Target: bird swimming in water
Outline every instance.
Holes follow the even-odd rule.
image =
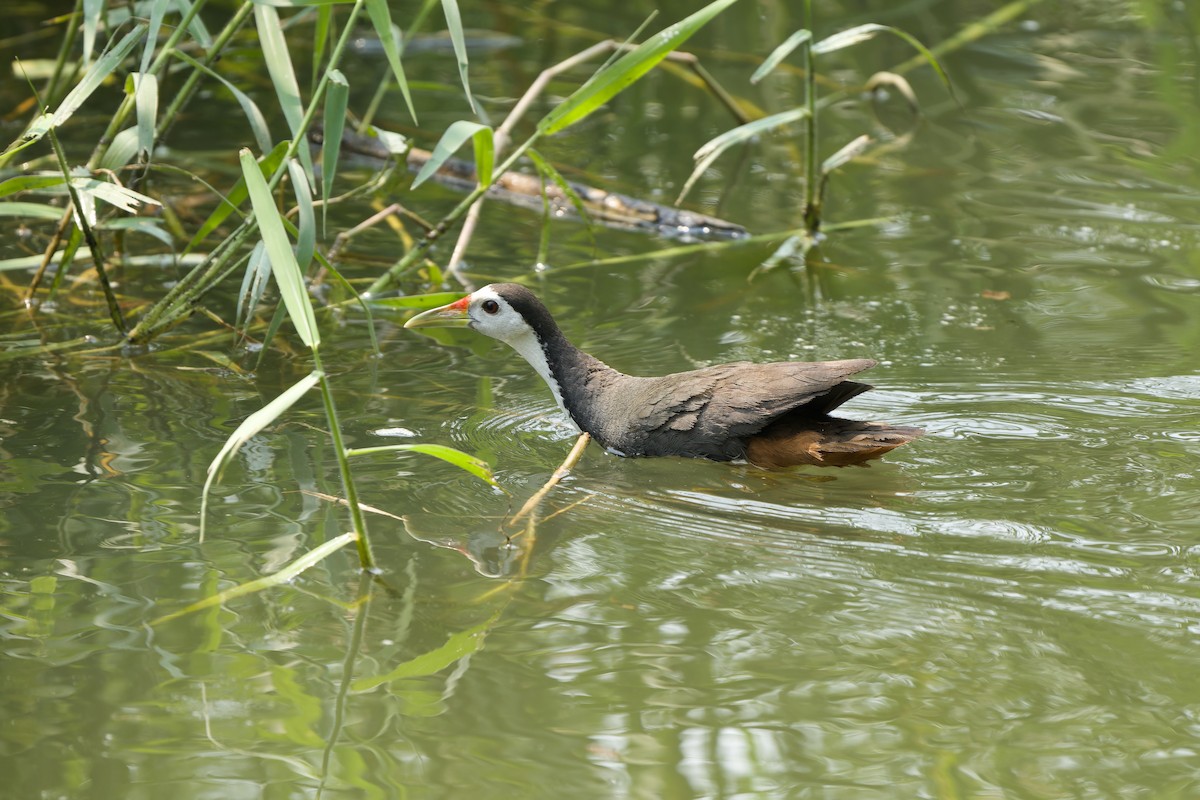
[[[559,405],[580,431],[588,433],[609,451],[624,456],[680,456],[724,461],[743,460],[762,468],[774,468],[798,465],[843,466],[862,464],[920,436],[923,429],[833,417],[829,412],[873,387],[847,378],[876,365],[871,359],[812,362],[730,363],[656,377],[625,375],[575,347],[562,332],[547,309],[531,290],[513,283],[490,284],[450,304],[421,313],[408,320],[404,327],[467,327],[508,344],[527,360],[547,383]]]

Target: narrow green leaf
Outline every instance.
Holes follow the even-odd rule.
[[[398,309],[421,310],[434,308],[444,305],[462,298],[464,292],[440,292],[434,293],[373,299],[369,302],[372,306]],[[58,212],[59,217],[62,213],[61,208]],[[0,209],[4,209],[4,205],[0,205]]]
[[[152,61],[163,19],[167,10],[174,5],[174,0],[153,0],[150,5],[149,21],[146,42],[138,72],[145,73],[149,71]]]
[[[755,71],[750,79],[751,84],[756,84],[772,71],[798,47],[804,43],[812,40],[812,32],[806,29],[802,29],[795,32],[769,55]]]
[[[476,162],[476,169],[480,182],[487,186],[491,181],[492,162],[494,157],[493,130],[487,126],[466,120],[459,120],[449,126],[436,146],[431,156],[414,179],[411,188],[415,189],[435,173],[462,145],[469,137],[474,139],[476,158],[485,157],[487,163]],[[484,181],[484,170],[488,173]]]
[[[352,682],[351,687],[352,691],[359,692],[367,691],[383,684],[406,678],[430,676],[442,671],[467,656],[480,650],[484,642],[486,633],[497,617],[493,617],[467,630],[452,634],[444,645],[402,663],[384,675],[359,678]]]
[[[337,168],[349,97],[349,85],[344,75],[337,68],[330,71],[325,99],[322,152],[322,173],[321,190],[323,202],[322,207],[322,225],[323,229]]]
[[[304,113],[298,86],[286,42],[283,36],[281,21],[275,9],[268,6],[256,5],[254,11],[260,44],[271,79],[284,116],[293,134],[299,129]]]
[[[142,160],[148,160],[152,152],[157,121],[158,105],[158,86],[157,77],[151,73],[131,73],[130,78],[133,84],[136,108],[138,139],[138,150]]]
[[[837,169],[850,161],[866,150],[873,141],[872,136],[864,134],[851,141],[823,161],[820,172],[822,176]]]
[[[338,5],[346,5],[353,4],[356,0],[252,0],[256,3],[281,8],[293,8],[320,7]]]
[[[85,175],[72,175],[71,185],[78,191],[111,204],[128,212],[136,211],[141,204],[160,205],[157,200],[122,186]],[[65,186],[65,178],[60,174],[48,175],[24,175],[14,177],[0,183],[0,198],[23,191],[43,191]]]
[[[137,127],[131,127],[117,133],[112,143],[106,151],[100,163],[100,168],[116,171],[129,164],[137,156],[139,141],[139,131]]]
[[[488,163],[484,165],[488,173],[492,172],[491,160],[494,150],[492,143],[492,128],[467,120],[459,120],[446,129],[430,157],[414,178],[412,188],[418,187],[430,178],[468,139],[475,138],[475,154],[479,156],[481,149],[486,151]],[[475,172],[482,183],[482,175],[480,171],[480,163],[475,163]],[[486,144],[480,144],[480,138],[486,138]],[[487,181],[490,185],[492,175],[488,174]]]
[[[251,128],[256,144],[261,152],[268,153],[272,148],[272,139],[268,125],[261,111],[251,98],[222,76],[205,65],[184,53],[178,53],[177,56],[188,63],[194,68],[198,69],[221,83],[224,87],[230,91],[241,108]]]
[[[91,61],[96,35],[99,28],[100,16],[104,10],[105,0],[83,0],[82,6],[83,52],[83,63],[87,66]]]
[[[872,38],[877,34],[888,29],[885,25],[874,23],[868,23],[843,30],[813,44],[812,49],[813,54],[825,54],[849,47]]]
[[[314,371],[289,388],[265,406],[247,417],[228,438],[221,449],[208,467],[206,480],[202,490],[200,532],[199,539],[203,542],[207,502],[211,486],[225,467],[242,445],[277,419],[294,404],[320,380],[321,373]]]
[[[304,109],[295,72],[278,14],[274,8],[255,4],[254,11],[261,47],[277,98],[294,140],[299,140],[303,135]],[[298,152],[310,184],[315,184],[310,149],[304,145]]]
[[[808,111],[806,107],[801,106],[741,125],[715,137],[700,147],[693,156],[697,163],[693,171],[685,183],[676,201],[677,206],[682,201],[697,180],[721,154],[733,146],[746,142],[763,132],[808,117]]]
[[[183,252],[189,252],[199,245],[207,236],[215,230],[232,214],[237,213],[240,205],[244,202],[248,195],[244,178],[239,178],[233,188],[223,197],[219,195],[221,202],[197,231]],[[280,143],[260,161],[260,171],[265,174],[273,174],[281,163],[290,143],[286,141]]]
[[[486,127],[482,130],[478,131],[472,136],[476,174],[481,186],[489,186],[493,180],[494,160],[495,156],[494,147],[494,133],[491,128]]]
[[[240,154],[241,165],[257,223],[271,263],[272,271],[291,320],[303,342],[311,349],[316,349],[321,341],[314,314],[296,258],[267,184],[253,155],[248,149],[243,149]]]
[[[416,125],[417,119],[413,105],[407,80],[401,62],[401,52],[394,32],[387,0],[365,0],[368,13],[406,103],[409,113]]]
[[[6,154],[22,149],[41,139],[50,128],[60,126],[67,121],[101,84],[113,73],[136,44],[145,31],[145,24],[139,24],[123,37],[114,47],[99,58],[88,70],[82,79],[63,100],[58,109],[52,114],[41,114],[22,136],[7,148]]]
[[[65,179],[61,174],[47,175],[19,175],[0,182],[0,198],[25,191],[35,191],[65,184]]]
[[[81,177],[72,178],[71,184],[79,192],[93,198],[101,200],[129,213],[135,213],[143,204],[156,206],[161,204],[155,199],[123,186],[89,177]]]
[[[238,302],[236,308],[235,329],[241,330],[241,324],[243,320],[249,321],[262,296],[270,276],[270,261],[267,257],[264,244],[260,241],[255,244],[243,275],[243,280],[238,295]]]
[[[203,261],[205,257],[201,254],[194,254],[177,257],[169,254],[153,254],[155,255],[125,256],[122,263],[133,267],[177,268],[183,266],[195,266]],[[44,256],[39,254],[0,260],[0,272],[16,270],[25,270],[39,266]],[[67,253],[66,248],[55,252],[51,263],[59,263],[65,260]],[[82,258],[90,258],[90,251],[85,247],[80,247],[77,254]]]
[[[311,77],[310,90],[315,92],[315,88],[319,82],[325,60],[326,52],[333,39],[333,22],[334,8],[330,5],[321,5],[317,11],[317,17],[313,30],[312,73]]]
[[[403,156],[408,153],[412,146],[411,142],[408,138],[401,134],[383,129],[375,125],[371,125],[367,133],[376,137],[384,147],[387,152],[394,156]]]
[[[63,217],[64,209],[59,207],[28,202],[9,202],[0,204],[0,217],[17,217],[44,220],[57,220]]]
[[[535,149],[529,148],[525,153],[533,162],[538,171],[552,180],[569,200],[582,221],[587,225],[590,234],[594,230],[590,214],[582,198],[560,172]]]
[[[876,34],[884,32],[892,34],[904,40],[915,49],[935,71],[952,96],[954,92],[948,76],[934,54],[917,39],[907,32],[895,27],[873,23],[869,23],[851,28],[832,35],[812,46],[812,53],[822,54],[845,48],[874,37]]]
[[[293,159],[288,162],[289,173],[296,198],[298,211],[297,242],[295,256],[299,270],[302,275],[306,272],[312,261],[315,250],[316,232],[315,214],[311,189],[299,162]]]
[[[499,488],[489,464],[481,459],[450,447],[434,444],[404,444],[354,449],[347,450],[347,456],[356,456],[393,451],[409,451],[431,456],[447,462]]]
[[[213,43],[212,37],[204,23],[201,14],[196,14],[192,19],[188,29],[192,36],[201,47],[206,51],[210,49]],[[191,11],[193,4],[190,0],[174,0],[182,16],[186,18]]]
[[[174,239],[170,233],[163,228],[160,220],[149,217],[126,217],[101,221],[96,227],[100,230],[125,231],[143,234],[156,239],[169,247],[174,245]]]
[[[442,6],[453,48],[458,64],[458,68],[464,92],[473,113],[478,115],[479,111],[471,90],[468,75],[468,56],[459,8],[456,0],[442,0]]]
[[[737,0],[716,0],[680,22],[666,28],[598,73],[588,82],[542,119],[537,126],[539,132],[545,135],[557,133],[584,118],[641,77],[713,18]]]
[[[179,611],[156,618],[150,624],[155,626],[201,610],[222,604],[232,599],[291,582],[300,574],[323,560],[349,543],[357,541],[358,535],[353,532],[347,532],[320,545],[296,559],[276,572],[264,577],[238,585],[192,604]]]
[[[333,277],[334,281],[344,289],[348,295],[353,297],[363,312],[366,318],[366,329],[369,335],[373,354],[377,356],[381,355],[375,328],[374,319],[368,299],[349,282],[335,266],[331,263],[318,251],[316,255],[318,262],[325,271]]]

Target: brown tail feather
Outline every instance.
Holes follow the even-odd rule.
[[[776,468],[799,465],[844,466],[861,464],[915,439],[924,433],[923,429],[834,418],[819,419],[782,419],[747,441],[747,460],[754,465],[766,468]]]

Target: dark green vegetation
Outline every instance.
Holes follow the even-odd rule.
[[[693,32],[679,26],[700,4],[665,5],[651,22],[625,4],[390,5],[403,36],[389,44],[382,2],[293,9],[213,1],[172,4],[148,49],[157,4],[80,3],[80,25],[19,3],[0,26],[0,51],[32,78],[0,81],[0,146],[41,137],[3,157],[0,246],[0,637],[0,771],[14,796],[327,796],[1189,797],[1195,794],[1196,504],[1198,319],[1196,21],[1190,8],[1118,3],[816,4],[736,2]],[[445,302],[459,290],[453,274],[475,284],[501,279],[535,284],[574,340],[627,372],[662,373],[741,358],[878,358],[877,388],[846,413],[925,427],[930,435],[872,469],[776,474],[703,462],[619,461],[591,447],[539,508],[512,520],[564,457],[572,438],[523,362],[466,336],[470,354],[397,329],[411,310]],[[328,144],[371,124],[386,147],[473,158],[486,182],[514,155],[549,195],[518,207],[488,199],[473,223],[474,183],[431,176],[410,192],[418,162],[382,170]],[[729,220],[750,230],[739,240],[663,240],[660,227],[546,222],[585,203],[568,181]],[[609,37],[652,42],[641,52],[607,46],[575,64],[572,57]],[[690,58],[667,55],[659,30],[685,37]],[[925,54],[895,30],[927,45],[954,84],[951,94]],[[212,481],[201,539],[200,487],[219,452]],[[71,218],[64,166],[77,203],[97,213]],[[391,517],[336,504],[351,494]],[[517,102],[548,68],[552,74],[522,110]],[[191,8],[205,27],[178,25]]]

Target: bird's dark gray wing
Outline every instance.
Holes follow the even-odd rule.
[[[812,403],[815,416],[822,414],[869,387],[845,379],[876,364],[871,359],[861,359],[829,362],[791,362],[726,364],[657,378],[638,378],[621,375],[596,396],[603,418],[610,424],[598,436],[607,446],[630,455],[690,455],[718,459],[743,458],[743,439],[757,432],[788,411]]]

